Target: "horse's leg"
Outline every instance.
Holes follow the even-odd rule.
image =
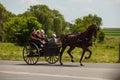
[[[86,51],[88,51],[90,53],[88,57],[85,57],[85,59],[89,59],[90,58],[92,53],[90,49],[86,49]]]
[[[67,46],[62,46],[62,49],[60,53],[60,57],[59,55],[60,59],[59,61],[61,66],[62,64],[63,66],[62,59],[62,55],[64,51]]]
[[[73,57],[71,54],[71,51],[76,47],[70,47],[68,51],[67,52],[71,58],[71,62],[74,62]]]
[[[82,61],[83,57],[85,53],[85,50],[83,50],[80,60],[80,65],[83,66]]]

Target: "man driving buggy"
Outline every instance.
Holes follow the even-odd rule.
[[[45,34],[44,30],[38,30],[32,29],[31,33],[30,34],[30,41],[35,42],[39,47],[43,47],[46,43],[44,39],[45,39],[44,32]]]

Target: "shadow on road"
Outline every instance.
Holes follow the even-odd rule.
[[[34,65],[30,65],[23,63],[25,64],[15,64],[15,65],[28,66],[52,66],[65,67],[80,67],[80,65],[70,64],[66,64],[62,65],[58,64],[54,64],[44,63],[38,63]]]

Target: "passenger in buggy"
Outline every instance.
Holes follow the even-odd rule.
[[[38,30],[32,29],[32,30],[30,34],[30,38],[29,36],[30,40],[31,41],[37,44],[38,47],[43,47],[46,43],[44,33],[45,33],[44,30]]]
[[[57,45],[57,41],[56,34],[52,34],[50,41],[49,40],[48,44],[53,45]]]

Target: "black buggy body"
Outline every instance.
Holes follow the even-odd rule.
[[[47,62],[51,64],[53,64],[57,62],[59,60],[59,56],[61,45],[59,44],[56,45],[48,44],[46,46],[42,47],[38,46],[35,42],[30,42],[26,44],[23,48],[23,57],[24,61],[28,64],[36,64],[38,61],[40,57],[44,57]]]

